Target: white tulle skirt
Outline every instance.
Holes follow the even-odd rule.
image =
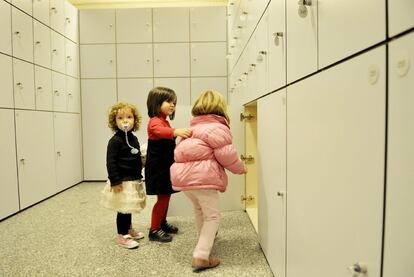
[[[140,180],[128,181],[122,182],[123,189],[120,193],[115,193],[111,190],[110,181],[108,180],[103,190],[102,189],[101,205],[109,209],[122,213],[135,213],[139,212],[145,208],[146,204],[146,195],[145,191],[144,182]]]

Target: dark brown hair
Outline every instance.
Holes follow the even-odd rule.
[[[151,89],[148,95],[147,102],[148,115],[150,118],[159,115],[162,104],[165,101],[169,102],[173,102],[175,106],[177,102],[177,97],[175,93],[172,89],[164,87],[153,87],[155,88]],[[175,110],[169,117],[171,120],[174,119],[175,115]]]

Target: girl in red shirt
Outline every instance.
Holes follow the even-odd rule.
[[[148,115],[150,119],[147,126],[148,138],[147,158],[145,168],[145,173],[146,191],[147,195],[157,195],[157,201],[153,207],[151,225],[149,233],[149,240],[153,241],[166,242],[172,241],[172,235],[178,232],[178,228],[166,222],[166,220],[171,194],[177,192],[172,189],[170,177],[170,167],[174,162],[174,157],[175,139],[177,136],[185,138],[191,136],[191,130],[187,128],[176,129],[171,127],[167,119],[168,116],[170,120],[174,119],[177,100],[176,94],[172,89],[164,87],[155,87],[149,93],[147,100]]]

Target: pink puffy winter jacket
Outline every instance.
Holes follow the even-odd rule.
[[[170,167],[170,173],[173,189],[179,191],[198,189],[215,189],[224,192],[226,189],[228,180],[224,168],[225,168],[236,174],[242,174],[246,172],[245,166],[239,158],[232,142],[232,138],[228,124],[225,118],[220,116],[209,114],[194,117],[191,122],[192,136],[189,138],[181,140],[177,145],[174,152],[175,163]]]

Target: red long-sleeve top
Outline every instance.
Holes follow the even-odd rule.
[[[173,139],[174,137],[174,132],[175,128],[172,128],[166,118],[167,117],[151,117],[149,121],[147,127],[148,139],[152,140],[167,139]]]

